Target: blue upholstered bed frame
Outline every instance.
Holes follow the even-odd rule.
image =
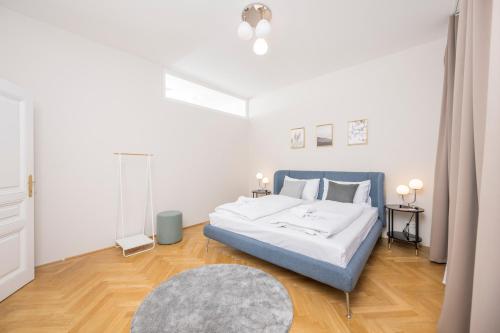
[[[350,319],[349,294],[355,287],[361,273],[372,251],[380,236],[385,224],[384,174],[379,172],[348,172],[326,171],[303,171],[279,170],[274,173],[274,193],[279,193],[283,185],[285,176],[302,179],[312,179],[317,178],[321,179],[318,198],[322,198],[323,188],[323,178],[341,181],[356,181],[371,180],[371,186],[370,195],[373,207],[378,207],[379,217],[367,236],[361,244],[348,264],[346,268],[344,268],[297,253],[248,237],[219,228],[209,224],[205,226],[204,231],[205,236],[269,262],[293,271],[346,292],[347,308],[347,314]]]

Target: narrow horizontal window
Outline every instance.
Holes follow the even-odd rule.
[[[165,73],[165,96],[168,98],[181,101],[200,106],[236,115],[243,117],[247,117],[247,101],[206,87]]]

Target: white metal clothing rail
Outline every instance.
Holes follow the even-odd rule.
[[[152,250],[155,246],[154,219],[153,197],[152,188],[151,163],[153,154],[139,153],[113,153],[117,156],[118,162],[119,184],[119,220],[121,227],[121,236],[118,235],[118,224],[116,228],[115,241],[118,246],[122,248],[122,254],[126,257]],[[129,236],[125,236],[125,225],[123,179],[122,169],[123,163],[123,156],[146,157],[147,165],[146,164],[147,178],[147,198],[145,210],[145,215],[142,234],[137,234]],[[152,238],[148,237],[146,234],[148,204],[150,209]],[[128,251],[138,248],[144,247],[150,245],[152,245],[145,249],[131,253],[125,253]]]

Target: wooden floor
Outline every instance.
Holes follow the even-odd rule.
[[[209,254],[205,253],[205,239],[202,233],[202,225],[185,229],[183,242],[173,245],[156,247],[155,251],[128,258],[122,257],[120,249],[113,248],[37,268],[35,280],[10,297],[0,303],[0,332],[128,332],[132,316],[143,298],[157,285],[171,276],[185,270],[212,263],[237,263],[259,268],[275,276],[287,288],[294,305],[294,317],[291,332],[434,332],[442,301],[444,289],[441,283],[444,266],[431,263],[422,256],[416,257],[413,247],[396,244],[389,251],[385,241],[380,241],[367,264],[355,290],[351,296],[353,317],[350,321],[345,318],[345,301],[343,292],[267,263],[211,240]]]

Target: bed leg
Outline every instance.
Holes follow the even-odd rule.
[[[208,253],[210,239],[208,238],[207,237],[206,249],[206,253]]]
[[[347,317],[349,320],[353,317],[352,316],[350,305],[350,296],[349,292],[345,292],[346,300]]]

